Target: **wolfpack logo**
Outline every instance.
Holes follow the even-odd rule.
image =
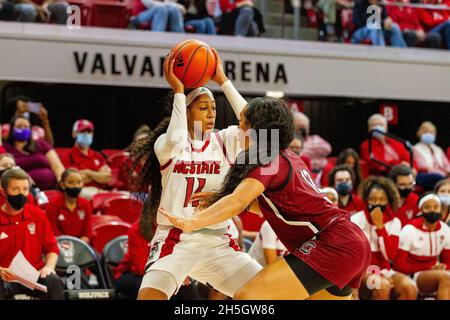
[[[184,65],[184,61],[182,53],[180,52],[177,56],[175,62],[176,66],[179,67],[183,67]]]
[[[440,238],[440,244],[444,244],[445,240],[445,236],[443,235],[441,235]]]
[[[78,211],[78,215],[81,221],[82,220],[83,220],[85,216],[85,211],[80,210]]]
[[[95,166],[98,166],[100,163],[101,162],[97,159],[95,159],[94,162]]]
[[[411,220],[413,217],[413,212],[414,214],[413,210],[409,210],[405,212],[407,213],[406,214],[409,220]]]
[[[159,250],[160,245],[160,241],[156,241],[152,246],[150,250],[150,253],[148,261],[151,262],[155,259],[156,260],[157,256],[156,258],[157,253]]]
[[[60,254],[63,258],[64,261],[69,264],[74,262],[74,253],[75,255],[74,245],[72,241],[66,240],[62,240],[64,241],[58,242],[58,246],[60,250]]]
[[[58,217],[59,222],[60,221],[64,221],[65,219],[64,215],[62,214],[61,213]]]
[[[0,235],[0,240],[7,239],[8,237],[9,236],[5,233],[3,231]]]
[[[30,223],[29,225],[28,223],[28,227],[27,225],[29,231],[31,235],[34,235],[35,234],[35,230],[36,228],[35,223]]]
[[[312,241],[308,241],[304,243],[303,243],[301,247],[296,249],[304,254],[310,254],[313,249],[316,248],[316,244],[314,240],[310,240]]]

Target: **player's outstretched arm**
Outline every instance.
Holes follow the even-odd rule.
[[[240,94],[236,89],[231,82],[227,77],[223,69],[223,65],[219,55],[213,47],[212,49],[216,57],[216,69],[215,74],[212,80],[219,85],[226,96],[228,101],[229,101],[238,120],[240,119],[240,114],[243,109],[247,104],[247,102]]]
[[[163,209],[159,209],[160,213],[167,217],[174,226],[186,232],[191,232],[194,230],[207,227],[219,223],[239,214],[243,211],[260,195],[264,192],[265,188],[261,182],[252,178],[245,178],[238,186],[233,193],[224,197],[209,207],[195,214],[191,218],[186,218],[175,217]]]

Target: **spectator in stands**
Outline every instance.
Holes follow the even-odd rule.
[[[410,156],[403,144],[382,134],[375,132],[372,141],[372,152],[376,160],[383,162],[385,166],[371,159],[369,152],[369,139],[366,139],[361,145],[361,157],[368,165],[370,174],[377,175],[387,175],[391,167],[398,164],[410,165]],[[380,114],[375,114],[368,118],[368,132],[370,133],[376,129],[379,131],[386,133],[388,129],[387,120]]]
[[[61,175],[64,170],[64,167],[55,151],[49,143],[41,139],[35,140],[31,137],[30,121],[26,118],[22,116],[17,116],[12,118],[10,125],[10,130],[7,142],[4,146],[7,152],[13,155],[18,166],[27,172],[33,180],[36,186],[42,190],[52,189],[56,187],[56,181],[60,179]]]
[[[33,137],[36,139],[42,138],[47,141],[50,145],[54,146],[54,141],[53,134],[51,129],[47,110],[41,102],[33,102],[29,97],[25,96],[16,96],[9,100],[6,105],[6,110],[15,110],[15,116],[23,116],[29,120],[31,124],[33,133]],[[39,137],[37,135],[39,126],[44,131],[44,135]]]
[[[437,183],[434,189],[434,191],[439,197],[441,201],[442,215],[442,220],[448,224],[450,225],[450,180],[448,179],[443,179]]]
[[[14,12],[15,12],[14,6],[14,2],[11,0],[0,0],[0,21],[11,21],[15,20],[15,16]]]
[[[262,225],[259,233],[248,252],[248,254],[263,266],[264,266],[273,262],[279,257],[283,257],[289,253],[285,246],[281,242],[267,221],[265,221]]]
[[[14,0],[15,17],[16,16],[15,20],[25,22],[47,22],[59,24],[66,24],[67,20],[67,9],[69,6],[68,2],[61,0],[44,0],[46,1],[38,0]]]
[[[415,161],[416,161],[419,173],[418,172],[417,181],[419,185],[423,186],[426,191],[432,190],[435,184],[440,180],[450,175],[450,163],[442,149],[435,144],[437,130],[434,124],[428,120],[422,123],[417,132],[417,136],[420,140],[413,148]]]
[[[0,154],[0,176],[9,169],[14,168],[19,168],[16,165],[14,158],[11,154],[7,153],[2,153],[4,154]],[[31,205],[35,205],[36,203],[35,199],[31,191],[30,193],[29,191],[27,203]],[[0,206],[4,204],[6,202],[6,198],[1,192],[0,194]]]
[[[230,0],[220,0],[220,7],[222,14],[220,24],[220,30],[222,34],[233,34],[237,36],[247,37],[255,37],[265,32],[262,14],[254,7],[253,0],[238,0],[234,1]]]
[[[337,41],[338,39],[336,36],[336,27],[335,27],[337,20],[337,14],[340,13],[340,9],[350,9],[354,7],[354,1],[342,0],[320,0],[316,3],[316,7],[323,13],[323,21],[325,30],[327,37],[327,41]]]
[[[94,132],[94,126],[91,121],[84,119],[80,119],[73,124],[72,135],[75,140],[73,148],[62,156],[62,161],[66,168],[70,167],[79,169],[85,186],[82,191],[81,196],[90,200],[96,194],[102,191],[111,181],[112,176],[110,167],[106,163],[105,158],[98,152],[90,148],[93,142]]]
[[[417,290],[413,280],[401,273],[391,270],[390,261],[396,257],[398,248],[399,236],[401,229],[401,221],[392,213],[398,208],[399,195],[397,189],[390,179],[383,177],[377,177],[371,176],[362,182],[359,188],[359,193],[365,204],[365,208],[363,212],[358,212],[351,217],[351,220],[361,228],[369,240],[372,250],[372,256],[371,267],[376,267],[382,270],[377,275],[380,284],[378,288],[372,289],[367,285],[373,276],[373,271],[368,269],[367,275],[362,279],[359,291],[359,296],[361,300],[388,300],[392,298],[400,300],[415,300],[417,297]]]
[[[351,148],[347,148],[340,152],[338,156],[336,161],[336,165],[342,165],[344,164],[349,166],[353,171],[355,175],[353,180],[354,190],[356,191],[360,183],[363,179],[363,175],[361,166],[361,162],[359,154],[353,149]]]
[[[56,239],[44,212],[39,208],[26,204],[30,186],[30,179],[27,173],[20,169],[10,169],[1,176],[1,191],[8,200],[1,206],[0,214],[0,298],[10,298],[16,294],[26,294],[30,296],[55,300],[64,299],[63,285],[61,279],[56,275],[55,270],[59,252]],[[12,281],[16,280],[15,274],[8,269],[13,259],[20,250],[29,263],[39,271],[38,283],[47,286],[47,293],[37,290],[31,290],[18,283]]]
[[[216,28],[214,20],[209,14],[206,7],[206,0],[179,0],[179,3],[183,4],[187,11],[187,12],[184,18],[185,20],[185,26],[194,28],[195,32],[201,34],[216,35]]]
[[[409,224],[404,227],[400,234],[400,242],[399,251],[394,263],[394,269],[409,275],[416,281],[419,292],[425,295],[436,294],[437,300],[450,300],[450,227],[441,220],[441,203],[439,197],[433,193],[425,193],[419,200],[418,206],[422,214],[420,218],[414,220]]]
[[[299,134],[295,134],[294,137],[294,138],[288,148],[295,153],[300,156],[305,163],[309,169],[310,171],[311,169],[311,161],[309,157],[305,155],[302,154],[303,146],[303,142],[302,138]]]
[[[440,8],[418,8],[417,11],[420,23],[428,34],[434,34],[440,37],[441,41],[443,41],[449,51],[450,49],[450,13],[448,9]],[[424,4],[445,5],[446,0],[427,0],[423,2]],[[450,4],[447,0],[447,6]]]
[[[399,207],[395,213],[397,217],[401,222],[403,226],[412,220],[416,218],[419,211],[417,204],[419,197],[417,194],[412,191],[415,185],[415,178],[413,172],[409,166],[403,165],[395,165],[389,173],[389,177],[395,184],[400,195]]]
[[[181,4],[172,1],[146,0],[141,0],[139,5],[143,5],[142,12],[131,18],[129,28],[138,28],[146,25],[151,24],[151,30],[162,32],[169,31],[173,32],[184,33],[183,15],[186,14],[186,8]]]
[[[338,194],[338,204],[339,208],[346,210],[350,215],[352,215],[360,211],[363,211],[365,206],[363,200],[355,193],[352,192],[357,190],[354,187],[355,175],[353,170],[349,166],[344,164],[345,165],[338,165],[332,169],[332,170],[329,174],[329,182],[330,186],[336,190]]]
[[[439,48],[441,39],[438,33],[426,33],[421,25],[415,8],[408,6],[410,2],[409,0],[400,0],[405,5],[397,5],[391,4],[387,6],[387,12],[394,22],[398,24],[402,32],[405,41],[408,47],[415,47],[423,43],[424,47],[435,48]]]
[[[327,162],[327,156],[331,153],[332,149],[330,144],[318,135],[310,135],[310,120],[304,113],[300,112],[293,112],[294,119],[294,123],[295,129],[296,134],[300,134],[303,139],[303,147],[302,154],[310,158],[311,162],[312,171],[316,173],[320,173],[322,169],[326,166]]]
[[[381,46],[385,46],[385,38],[390,39],[391,46],[396,47],[406,47],[406,44],[403,38],[402,33],[398,24],[394,23],[391,17],[387,16],[386,9],[383,5],[378,4],[378,0],[356,0],[353,12],[353,23],[357,29],[353,34],[351,40],[352,43],[360,43],[366,40],[371,40],[372,45]],[[373,5],[376,5],[381,12],[380,15],[381,20],[379,22],[371,17],[375,12],[368,7]],[[373,22],[373,26],[369,24]]]
[[[55,236],[64,235],[69,235],[79,238],[89,244],[92,237],[92,227],[91,223],[92,209],[89,201],[79,196],[83,187],[83,180],[80,173],[77,169],[69,168],[64,171],[59,185],[61,193],[49,202],[46,208],[46,213]]]

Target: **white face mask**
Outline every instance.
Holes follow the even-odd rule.
[[[380,125],[376,125],[372,127],[371,130],[378,130],[378,131],[373,133],[373,136],[379,139],[380,137],[381,139],[384,135],[381,133],[386,133],[386,130],[384,126]],[[378,132],[379,131],[381,132]]]

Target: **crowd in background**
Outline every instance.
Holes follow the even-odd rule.
[[[446,152],[435,143],[438,130],[432,122],[424,121],[417,130],[417,140],[410,153],[405,146],[388,133],[388,123],[381,114],[373,114],[367,121],[368,138],[361,142],[359,150],[348,148],[339,152],[337,157],[331,157],[333,143],[312,132],[308,115],[293,110],[295,136],[288,149],[300,156],[309,167],[316,184],[330,201],[350,214],[353,222],[360,226],[367,236],[372,248],[372,266],[378,268],[381,278],[380,287],[375,290],[364,285],[353,294],[356,299],[413,299],[429,296],[444,300],[450,299],[450,164],[450,147]],[[77,120],[71,129],[73,148],[59,148],[55,146],[47,110],[42,103],[31,102],[28,97],[18,96],[8,102],[7,106],[16,112],[9,123],[2,126],[2,143],[0,149],[1,188],[0,193],[0,275],[0,298],[6,297],[8,292],[32,294],[29,290],[15,283],[4,288],[10,275],[5,271],[17,250],[21,250],[40,273],[40,282],[49,288],[47,295],[40,294],[40,298],[63,299],[63,284],[54,271],[61,247],[57,246],[56,236],[67,235],[75,237],[86,244],[93,244],[96,236],[93,226],[95,218],[104,217],[93,201],[99,195],[121,192],[119,197],[144,196],[147,190],[135,190],[128,184],[127,153],[121,150],[122,161],[117,165],[105,150],[101,152],[92,149],[95,135],[94,123],[86,119]],[[149,236],[144,207],[127,227],[128,239],[128,252],[114,271],[115,288],[124,297],[132,299],[136,297],[149,251]],[[230,233],[242,249],[247,251],[264,266],[288,252],[263,217],[251,212],[243,212],[231,225]],[[227,298],[215,291],[187,280],[178,297],[221,299]],[[138,141],[151,134],[151,129],[144,125],[136,131],[132,141]],[[16,235],[24,244],[19,249],[10,232],[16,223],[20,226]],[[23,209],[23,214],[12,218],[8,213]],[[89,270],[86,274],[87,282],[95,280]],[[367,279],[373,274],[368,270]],[[35,221],[30,227],[29,220]]]
[[[326,41],[360,43],[378,46],[438,48],[450,48],[450,2],[446,0],[427,0],[419,4],[405,0],[398,1],[360,0],[310,0],[303,3],[302,12],[309,27],[319,28],[319,39]],[[128,28],[163,32],[165,31],[182,33],[186,32],[212,35],[219,34],[254,37],[264,35],[265,29],[263,14],[255,6],[253,0],[163,0],[129,0],[125,20],[128,21]],[[0,0],[0,20],[28,22],[47,22],[59,24],[65,24],[67,20],[67,9],[71,3],[65,0]],[[84,11],[91,6],[91,0],[82,1]],[[370,9],[372,5],[377,5],[377,11]],[[380,19],[374,19],[374,14],[378,14]]]

